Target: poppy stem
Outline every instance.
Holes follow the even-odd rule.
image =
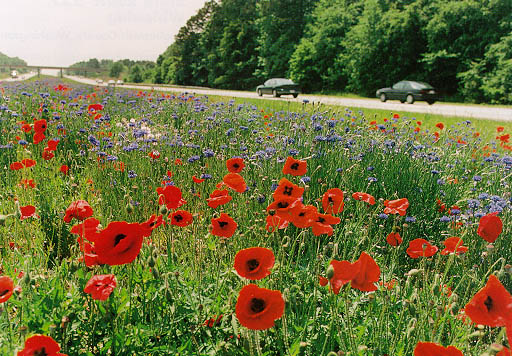
[[[7,310],[7,305],[4,305],[3,307],[5,314],[7,322],[7,323],[9,326],[9,344],[12,349],[13,346],[13,332],[12,325],[10,320],[8,311]]]
[[[259,336],[259,331],[257,330],[253,330],[254,339],[254,343],[256,350],[258,356],[263,356],[262,352],[261,347]]]

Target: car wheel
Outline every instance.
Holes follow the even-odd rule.
[[[431,105],[436,102],[434,100],[430,100],[426,102],[430,105]]]
[[[296,98],[297,98],[298,94],[293,94],[293,97]]]
[[[382,93],[381,95],[380,93],[380,98],[381,102],[386,102],[387,99],[386,94]]]
[[[262,92],[261,89],[258,89],[257,92],[258,96],[262,96]]]
[[[410,95],[407,95],[406,100],[407,103],[409,104],[413,104],[415,100],[413,95],[412,94],[408,94]]]
[[[273,90],[273,97],[277,97],[276,98],[280,96],[278,95],[276,90]]]

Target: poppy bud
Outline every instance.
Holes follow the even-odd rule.
[[[153,268],[155,266],[156,262],[153,256],[151,255],[150,255],[147,262],[148,262],[149,267]]]
[[[503,345],[495,343],[493,343],[490,345],[490,349],[495,352],[499,352],[503,350]]]
[[[299,351],[301,352],[305,351],[306,347],[307,349],[308,344],[307,342],[303,342],[303,341],[299,343]]]
[[[63,316],[61,320],[61,325],[60,323],[61,328],[65,328],[66,326],[70,321],[69,317],[67,316]]]
[[[365,345],[359,345],[357,349],[359,353],[363,353],[364,354],[368,349],[369,348]]]
[[[130,201],[126,206],[126,212],[130,214],[132,213],[134,208],[132,204],[131,203]]]
[[[483,332],[479,330],[478,330],[476,331],[475,331],[469,335],[469,338],[482,338],[484,336],[484,332]]]
[[[22,279],[22,283],[27,284],[27,285],[31,283],[31,279],[32,280],[29,272],[27,271],[23,277]]]
[[[156,268],[152,268],[151,271],[153,275],[153,276],[155,279],[159,279],[160,278],[160,274]]]
[[[410,271],[406,273],[407,276],[411,276],[411,277],[416,275],[421,272],[423,271],[420,269],[411,269]]]
[[[327,356],[337,356],[336,352],[332,351],[328,353]]]
[[[492,253],[494,251],[495,247],[493,244],[488,244],[486,247],[487,251],[490,253]]]
[[[159,215],[167,215],[168,211],[167,207],[164,205],[160,205],[159,211]]]
[[[0,213],[0,226],[5,226],[5,223],[8,217],[13,216],[13,214],[5,215],[1,215]]]
[[[504,267],[505,271],[509,274],[512,275],[512,265],[508,264],[507,263]]]
[[[334,272],[334,267],[331,265],[330,264],[326,271],[326,275],[329,280],[333,278],[334,276],[335,270]]]

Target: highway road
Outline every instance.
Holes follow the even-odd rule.
[[[303,102],[306,100],[310,103],[320,103],[330,105],[336,105],[345,107],[358,108],[380,109],[395,113],[403,112],[422,113],[472,119],[487,119],[499,121],[512,121],[512,106],[492,106],[444,103],[440,102],[430,105],[424,102],[417,102],[413,104],[400,103],[399,101],[392,101],[382,102],[377,99],[356,99],[331,96],[301,94],[297,99],[290,96],[275,98],[268,96],[264,96],[264,99]],[[146,90],[155,90],[180,93],[187,92],[197,95],[217,95],[230,97],[247,98],[258,98],[257,94],[253,92],[191,87],[176,87],[153,85],[143,85],[123,84],[123,88]],[[65,77],[81,83],[94,85],[107,86],[106,83],[99,84],[93,79],[76,76],[66,76]]]

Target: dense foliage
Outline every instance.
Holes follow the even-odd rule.
[[[151,91],[113,89],[54,82],[4,83],[0,89],[0,344],[0,355],[42,355],[207,355],[412,355],[415,348],[419,355],[478,355],[510,345],[512,304],[511,188],[512,161],[509,129],[495,123],[479,133],[472,122],[424,122],[398,113],[385,117],[347,109],[297,103],[298,110],[270,110],[275,101],[260,101],[260,106],[186,94],[173,95]]]
[[[72,69],[68,70],[68,74],[79,75],[90,77],[103,77],[107,76],[113,78],[120,78],[135,83],[140,83],[144,81],[149,81],[153,76],[153,70],[155,66],[155,62],[144,60],[134,60],[126,59],[115,61],[108,59],[100,59],[93,58],[86,61],[82,61],[72,64],[70,68],[83,68],[87,69],[86,71],[78,69]]]
[[[237,89],[251,89],[269,77],[290,77],[298,82],[308,91],[322,91],[351,92],[372,96],[376,89],[403,79],[424,80],[439,88],[446,95],[476,102],[511,103],[510,82],[512,56],[509,45],[512,28],[512,2],[508,0],[400,0],[323,0],[277,1],[213,0],[207,2],[202,9],[183,26],[172,44],[158,59],[153,78],[155,82]]]
[[[0,73],[8,73],[9,71],[9,67],[5,67],[4,65],[22,65],[26,66],[27,64],[25,61],[17,57],[10,57],[0,52]],[[15,69],[19,72],[23,72],[27,70],[22,68],[18,69],[19,68]]]

